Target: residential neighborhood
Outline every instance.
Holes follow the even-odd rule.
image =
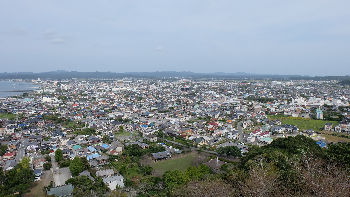
[[[222,154],[217,150],[227,147],[237,147],[240,156],[246,154],[252,146],[261,147],[270,144],[277,139],[302,135],[314,139],[320,147],[325,148],[330,144],[350,141],[350,89],[340,85],[335,81],[310,81],[305,80],[283,81],[259,80],[205,80],[173,79],[159,80],[151,79],[126,78],[118,80],[83,80],[79,79],[65,80],[32,80],[40,88],[21,96],[0,98],[0,143],[7,148],[0,158],[0,166],[5,172],[11,170],[25,158],[29,158],[30,168],[35,171],[35,182],[42,182],[47,187],[46,195],[63,196],[71,196],[74,189],[74,178],[83,177],[92,184],[96,184],[101,180],[106,187],[105,191],[122,191],[131,196],[139,191],[130,188],[140,183],[144,175],[158,174],[156,166],[167,160],[173,160],[184,158],[196,151],[196,165],[205,164],[215,173],[220,173],[221,166],[230,161],[235,161],[236,157]],[[137,157],[137,161],[127,161],[125,155]]]

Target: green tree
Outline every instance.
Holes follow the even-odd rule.
[[[104,135],[102,139],[102,142],[108,144],[110,144],[112,141],[108,135]]]
[[[59,162],[63,160],[63,154],[61,149],[57,149],[55,152],[55,158],[56,162]]]
[[[101,177],[96,178],[94,181],[89,179],[89,177],[85,176],[77,176],[75,177],[70,179],[66,181],[66,184],[71,184],[74,186],[73,195],[76,196],[104,196],[109,190],[109,188],[103,182]]]
[[[6,144],[2,145],[0,147],[0,156],[2,156],[6,153],[8,148]]]
[[[235,146],[228,146],[226,147],[220,147],[217,151],[220,155],[224,155],[228,156],[239,157],[241,156],[241,152],[239,148]]]
[[[342,165],[350,169],[350,143],[337,143],[329,146],[326,152],[328,158],[333,161]]]
[[[144,153],[143,149],[141,148],[136,144],[131,144],[133,145],[126,146],[123,152],[124,155],[139,157],[143,155]]]
[[[76,176],[83,171],[87,169],[87,165],[86,164],[83,160],[83,159],[79,157],[75,157],[70,163],[69,168],[73,176]]]
[[[51,162],[46,162],[45,164],[44,162],[43,168],[44,166],[44,170],[50,170],[50,169],[52,166]]]
[[[190,180],[186,173],[181,172],[183,171],[177,170],[173,170],[175,171],[167,171],[163,176],[164,183],[167,189],[172,190],[174,188],[183,184],[185,184]]]
[[[34,180],[35,176],[33,171],[30,167],[29,162],[29,158],[25,157],[24,157],[21,162],[17,164],[14,168],[8,171],[4,174],[1,174],[2,178],[1,181],[3,184],[1,185],[0,196],[4,196],[11,195],[16,192],[18,192],[22,194],[29,188],[31,184]]]

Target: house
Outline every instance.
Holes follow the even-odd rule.
[[[199,146],[208,145],[207,139],[206,141],[204,137],[200,137],[195,139],[195,143]]]
[[[40,177],[42,174],[42,170],[40,169],[36,169],[35,168],[34,173],[36,177]]]
[[[17,164],[18,163],[14,160],[7,160],[5,163],[4,168],[2,168],[6,171],[13,169]]]
[[[90,154],[86,156],[87,160],[89,161],[97,158],[101,156],[97,153],[93,153],[95,154]]]
[[[73,192],[74,186],[70,184],[69,185],[65,185],[57,187],[51,188],[47,191],[47,195],[53,196],[64,197],[71,197],[73,196]]]
[[[328,147],[327,146],[327,145],[325,141],[320,140],[315,143],[320,146],[322,148]]]
[[[82,172],[78,175],[81,176],[86,176],[92,181],[94,181],[94,179],[91,175],[89,171],[86,170]]]
[[[156,161],[170,158],[171,156],[170,152],[168,151],[164,151],[162,152],[152,153],[153,159]]]
[[[324,130],[327,131],[331,131],[332,129],[333,124],[331,123],[326,123],[324,126]]]
[[[149,136],[145,136],[145,139],[151,142],[157,142],[157,136],[153,135],[147,135]]]
[[[108,163],[108,161],[109,157],[107,155],[103,155],[95,159],[97,160],[99,165],[104,165]]]
[[[102,177],[106,177],[114,175],[114,173],[113,169],[107,169],[105,170],[100,170],[96,172],[96,176]]]
[[[15,156],[15,152],[14,151],[12,152],[6,152],[3,156],[2,158],[5,160],[9,160],[14,158]]]
[[[117,175],[115,176],[111,176],[104,178],[103,177],[103,182],[108,186],[110,190],[114,190],[118,187],[123,188],[124,186],[124,177],[121,175]]]

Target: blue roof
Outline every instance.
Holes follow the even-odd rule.
[[[96,150],[94,147],[90,146],[89,145],[88,150],[91,152],[95,152]]]
[[[109,147],[110,146],[106,144],[102,144],[101,147],[104,147],[102,148],[108,149]]]
[[[87,157],[87,161],[88,160],[94,159],[99,157],[101,156],[97,153],[93,153],[95,154],[91,154],[86,156]]]
[[[322,148],[326,147],[327,145],[325,142],[320,140],[321,141],[317,141],[316,144],[317,144]]]

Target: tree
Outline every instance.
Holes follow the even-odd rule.
[[[153,170],[154,169],[150,166],[142,166],[140,169],[143,174],[146,175],[151,175]]]
[[[56,162],[59,162],[63,160],[63,154],[61,149],[57,149],[55,152],[55,158]]]
[[[86,161],[85,163],[82,158],[78,157],[75,157],[70,163],[69,168],[73,176],[76,176],[80,174],[78,173],[80,173],[87,169]]]
[[[340,164],[348,168],[350,168],[350,143],[336,143],[338,144],[333,144],[329,146],[327,152],[326,150],[327,157],[331,160]]]
[[[225,147],[220,147],[217,151],[220,155],[224,155],[228,156],[239,157],[241,156],[241,152],[240,149],[235,146],[227,146]]]
[[[66,182],[66,184],[71,184],[74,186],[73,195],[76,196],[104,196],[109,190],[109,189],[104,183],[101,177],[96,178],[95,181],[89,179],[89,177],[85,176],[76,176],[76,177],[68,179]]]
[[[123,152],[124,155],[139,157],[143,155],[144,153],[143,149],[141,148],[136,144],[131,144],[133,145],[126,146]]]
[[[8,171],[4,174],[1,174],[2,178],[2,182],[1,180],[2,185],[0,185],[1,190],[0,191],[0,196],[6,196],[11,195],[16,192],[18,192],[22,194],[29,188],[31,184],[34,180],[35,176],[33,171],[30,167],[29,162],[29,158],[25,157],[24,157],[21,162],[17,164],[14,168]]]
[[[185,184],[190,180],[186,173],[182,173],[184,172],[177,170],[173,170],[175,171],[167,171],[163,176],[164,183],[167,189],[172,190],[174,188],[183,184]]]
[[[102,139],[102,142],[108,144],[110,144],[112,141],[108,135],[104,135]]]
[[[44,162],[43,168],[44,166],[44,170],[50,170],[51,166],[52,168],[52,163],[50,162],[46,162],[45,164]]]
[[[51,158],[48,154],[47,156],[46,154],[45,159],[47,162],[51,162]]]
[[[6,153],[8,148],[6,144],[2,145],[0,147],[0,156],[2,156]]]

